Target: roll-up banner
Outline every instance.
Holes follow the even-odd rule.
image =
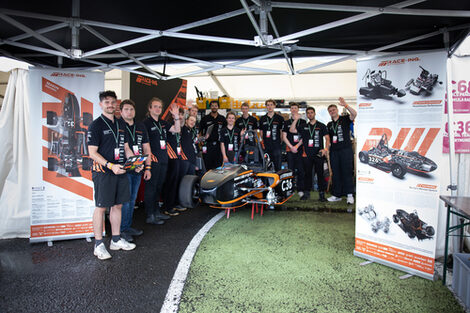
[[[36,165],[31,173],[32,188],[31,211],[31,242],[46,241],[89,237],[93,237],[92,216],[95,206],[93,199],[93,184],[91,176],[92,161],[89,156],[86,141],[86,134],[88,127],[93,120],[101,114],[98,95],[104,88],[104,73],[82,71],[74,72],[59,70],[30,69],[30,113],[32,117],[30,128],[32,141],[31,148],[35,157],[33,161]]]
[[[357,65],[358,89],[358,116],[356,121],[357,147],[357,186],[355,255],[376,262],[387,265],[424,278],[433,279],[439,199],[438,197],[442,151],[442,136],[441,127],[446,87],[446,52],[431,52],[360,61]]]
[[[457,57],[451,57],[452,75],[452,92],[454,109],[454,113],[453,117],[454,121],[454,129],[455,153],[470,153],[470,57],[465,57],[461,58]],[[443,148],[444,153],[449,153],[449,139],[447,123],[446,124],[444,135]],[[444,111],[447,115],[447,104]]]

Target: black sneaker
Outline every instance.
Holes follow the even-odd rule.
[[[310,192],[305,192],[304,194],[300,199],[300,200],[305,201],[310,199]]]
[[[165,214],[164,214],[159,213],[155,215],[155,218],[158,219],[163,220],[167,220],[171,218],[171,217]]]
[[[166,214],[172,216],[176,216],[180,214],[180,213],[176,211],[172,208],[173,209],[168,209],[163,212]]]
[[[121,237],[122,238],[128,242],[133,242],[134,240],[134,239],[128,232],[124,231],[123,233],[122,231],[120,235]]]
[[[324,192],[320,192],[319,195],[319,201],[321,202],[325,202],[328,200],[326,200]]]
[[[139,236],[143,234],[143,231],[141,230],[139,230],[131,227],[125,231],[127,233],[131,235],[132,236]]]

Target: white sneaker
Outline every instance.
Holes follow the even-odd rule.
[[[94,255],[98,257],[98,259],[103,260],[109,259],[112,257],[107,250],[104,244],[105,243],[101,243],[97,246],[95,246],[94,251]]]
[[[301,198],[304,194],[304,192],[303,191],[299,191],[298,194],[299,197]]]
[[[352,194],[348,194],[347,197],[347,204],[354,204],[354,198]]]
[[[333,196],[331,196],[328,198],[326,199],[330,202],[335,202],[340,201],[343,199],[339,197],[338,197],[331,195]]]
[[[112,239],[111,241],[110,248],[112,250],[126,250],[126,251],[135,249],[136,245],[132,243],[127,242],[125,239],[121,238],[120,239],[120,240],[116,242],[115,243]]]

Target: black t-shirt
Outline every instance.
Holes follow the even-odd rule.
[[[144,124],[141,122],[135,122],[135,120],[133,126],[129,125],[126,121],[126,129],[128,137],[128,141],[130,149],[132,150],[135,155],[141,155],[143,154],[143,150],[142,145],[149,142],[147,131]]]
[[[219,141],[224,144],[225,150],[225,152],[230,162],[234,163],[236,153],[238,152],[240,144],[240,131],[237,127],[233,127],[230,131],[227,127],[224,127],[221,132],[220,138]]]
[[[303,148],[307,156],[310,157],[318,155],[320,150],[324,149],[323,136],[328,135],[328,131],[324,123],[317,121],[313,126],[310,122],[306,123],[302,126],[297,128],[298,132],[299,132],[303,141]]]
[[[281,149],[281,142],[282,140],[281,135],[281,131],[283,127],[284,123],[284,118],[280,115],[275,113],[271,119],[267,114],[262,116],[259,122],[259,129],[263,131],[263,141],[266,149]]]
[[[208,114],[201,119],[200,124],[200,131],[204,136],[211,125],[214,125],[211,132],[209,137],[206,141],[210,143],[219,141],[220,133],[221,129],[227,125],[226,118],[221,115],[219,113],[215,119],[211,114]]]
[[[167,135],[167,143],[168,143],[167,147],[168,157],[171,159],[185,159],[183,156],[181,148],[181,135],[180,133],[176,133],[168,132]]]
[[[330,136],[331,144],[331,151],[339,150],[345,148],[351,148],[350,130],[350,126],[352,122],[348,114],[344,116],[340,116],[337,121],[331,121],[327,124],[328,132]]]
[[[283,132],[287,133],[287,138],[292,145],[297,145],[301,139],[301,137],[299,133],[299,129],[306,125],[306,121],[302,119],[297,120],[296,130],[297,128],[297,133],[292,133],[290,132],[290,128],[293,122],[293,121],[292,117],[284,122]],[[302,147],[300,145],[299,149]]]
[[[248,118],[239,117],[235,122],[235,127],[236,127],[241,130],[245,129],[246,130],[254,130],[258,129],[258,120],[253,116],[249,115]],[[252,135],[250,136],[249,134],[245,134],[245,139],[248,139],[250,144],[254,144],[254,139]]]
[[[126,159],[125,155],[124,144],[128,142],[128,140],[125,129],[125,123],[121,120],[116,118],[112,121],[103,115],[102,115],[93,121],[88,128],[87,139],[87,144],[90,146],[98,146],[98,153],[109,162],[116,164],[124,164]],[[109,169],[95,162],[93,163],[93,171],[98,172],[114,173]]]
[[[197,133],[195,136],[194,131],[196,130],[190,128],[184,125],[181,131],[181,143],[182,153],[186,158],[187,160],[193,164],[196,164],[196,160],[197,150],[196,145]]]
[[[160,119],[156,121],[150,116],[143,121],[143,123],[147,131],[152,154],[152,162],[158,162],[164,164],[168,163],[167,144],[167,135],[172,125],[166,121]]]

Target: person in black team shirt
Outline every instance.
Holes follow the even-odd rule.
[[[331,141],[330,150],[330,161],[333,177],[333,181],[332,196],[328,198],[328,201],[340,201],[342,195],[347,195],[347,204],[354,204],[353,189],[353,156],[352,145],[350,137],[350,125],[357,115],[356,111],[347,104],[344,99],[340,97],[339,100],[339,105],[346,108],[350,114],[345,116],[340,116],[337,107],[334,103],[328,107],[328,111],[332,119],[327,125]]]
[[[220,136],[220,146],[223,158],[223,163],[236,163],[235,158],[239,148],[240,144],[240,138],[241,134],[239,130],[235,125],[236,114],[232,112],[228,112],[226,116],[227,126],[222,129]]]
[[[146,222],[150,224],[155,224],[159,225],[164,223],[163,219],[168,219],[169,217],[161,213],[159,206],[159,202],[165,179],[168,167],[167,136],[171,133],[180,132],[180,123],[178,115],[178,108],[176,104],[172,104],[170,112],[175,120],[173,125],[160,118],[162,111],[163,103],[161,99],[154,97],[148,103],[149,116],[143,122],[147,130],[151,151],[151,167],[146,166],[144,177],[146,181],[144,199],[147,217]]]
[[[88,128],[87,141],[90,156],[93,160],[92,178],[94,185],[96,207],[93,214],[93,227],[95,239],[94,255],[103,260],[111,258],[102,240],[105,208],[111,208],[109,217],[111,225],[112,239],[110,245],[111,250],[132,250],[137,246],[120,237],[121,213],[122,204],[128,202],[130,198],[129,185],[128,179],[122,166],[125,162],[125,158],[133,155],[129,147],[124,122],[114,117],[114,113],[116,109],[116,94],[112,91],[104,91],[99,94],[99,104],[103,112],[102,115],[93,121]]]
[[[297,185],[297,189],[299,192],[299,196],[302,197],[304,189],[304,175],[302,160],[302,141],[298,129],[306,125],[306,122],[301,117],[299,113],[299,104],[294,102],[290,104],[291,118],[285,121],[284,124],[282,136],[288,150],[287,154],[288,168],[292,170],[296,179]]]
[[[278,171],[281,169],[281,162],[282,164],[281,155],[281,131],[283,127],[284,123],[284,118],[280,115],[275,113],[274,110],[276,105],[274,100],[267,100],[265,103],[267,110],[267,114],[261,117],[259,122],[259,126],[261,133],[261,137],[263,141],[265,151],[269,156],[274,165],[275,170]]]
[[[126,124],[126,130],[129,142],[129,145],[134,155],[150,155],[151,153],[150,147],[148,139],[147,131],[143,123],[135,121],[135,103],[129,99],[125,99],[120,104],[121,116]],[[121,231],[121,236],[128,241],[133,241],[133,236],[141,236],[144,231],[135,229],[131,227],[133,219],[134,206],[141,181],[141,173],[128,172],[127,177],[129,181],[130,193],[130,201],[123,204],[122,208]],[[146,161],[146,165],[149,167],[151,163],[150,157]],[[149,171],[147,175],[151,175]]]
[[[222,156],[220,148],[219,139],[221,129],[227,125],[225,118],[218,113],[219,105],[217,101],[212,101],[210,104],[211,113],[203,117],[200,122],[200,132],[206,140],[205,144],[202,148],[203,152],[203,156],[206,170],[210,170],[222,165]]]
[[[312,188],[312,169],[314,169],[317,176],[319,195],[319,200],[323,202],[326,201],[325,197],[325,193],[327,185],[324,178],[324,163],[328,150],[327,148],[330,144],[330,138],[326,126],[322,123],[316,120],[315,110],[312,106],[306,109],[306,114],[309,122],[298,128],[300,134],[302,139],[302,159],[304,167],[305,176],[304,187],[304,194],[301,198],[301,200],[308,200],[310,197],[310,192]]]
[[[187,159],[182,161],[182,175],[194,175],[199,169],[196,164],[197,149],[198,135],[196,128],[195,130],[196,118],[190,114],[186,120],[185,124],[181,131],[181,144],[182,150]]]
[[[245,144],[247,144],[254,145],[255,143],[253,136],[253,135],[246,132],[248,130],[254,130],[258,129],[258,120],[253,116],[249,115],[249,105],[247,102],[243,102],[241,106],[241,108],[242,116],[237,119],[235,123],[235,127],[237,127],[240,131],[244,131],[245,136],[241,139],[245,140]]]

